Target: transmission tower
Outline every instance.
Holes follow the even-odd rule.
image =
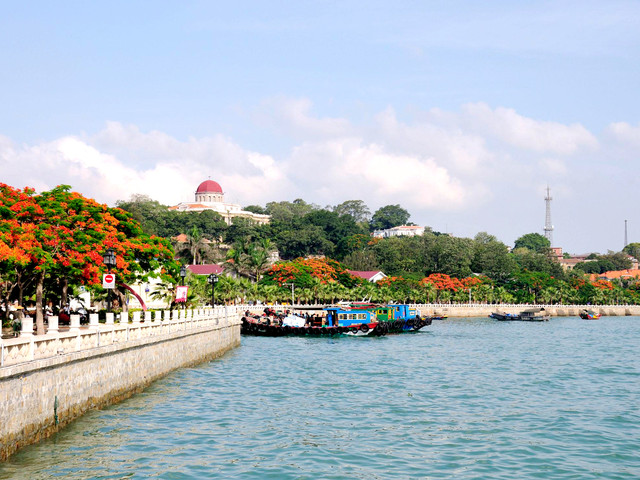
[[[552,234],[553,230],[553,226],[551,222],[551,202],[552,198],[550,195],[550,189],[547,185],[545,201],[546,203],[546,211],[545,224],[544,228],[545,236],[549,241],[551,246],[553,246],[553,236]]]

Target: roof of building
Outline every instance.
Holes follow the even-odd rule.
[[[355,276],[368,280],[379,274],[386,276],[383,272],[378,270],[376,271],[360,271],[348,270],[349,273]]]
[[[416,225],[399,225],[401,226],[391,227],[394,229],[404,229],[411,230],[424,229],[424,227]]]
[[[596,278],[602,278],[610,280],[613,279],[628,277],[636,278],[640,278],[640,269],[625,269],[627,270],[609,271],[605,272],[601,274],[592,274],[592,280]]]
[[[221,186],[216,182],[212,180],[206,180],[199,185],[195,193],[218,193],[222,194],[223,192]]]
[[[188,265],[187,268],[192,274],[197,275],[204,275],[215,274],[219,275],[223,273],[223,269],[220,265],[214,264],[204,264],[200,265]]]

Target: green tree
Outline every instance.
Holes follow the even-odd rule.
[[[629,244],[624,247],[623,252],[628,254],[637,259],[640,260],[640,243],[636,242],[634,242]]]
[[[370,224],[370,230],[381,230],[407,224],[410,217],[410,213],[398,204],[394,205],[388,205],[380,208],[372,216]]]
[[[523,235],[516,240],[514,245],[514,249],[523,248],[536,252],[541,253],[545,253],[551,247],[550,243],[548,239],[542,235],[538,233],[531,233]]]
[[[356,223],[368,223],[371,217],[371,213],[367,205],[361,200],[348,200],[334,207],[333,206],[333,211],[340,216],[347,215],[351,217]]]
[[[269,202],[266,206],[266,213],[272,216],[272,221],[281,221],[288,222],[296,218],[300,218],[314,210],[320,208],[316,205],[307,203],[301,199],[297,199],[292,202],[283,201],[281,202]]]
[[[504,244],[496,239],[496,237],[485,232],[480,232],[475,236],[473,244],[473,255],[471,265],[471,270],[476,273],[480,273],[498,281],[504,281],[510,277],[516,269],[517,265],[513,257],[509,252],[509,248]]]

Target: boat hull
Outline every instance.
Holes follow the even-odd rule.
[[[542,315],[510,314],[506,314],[495,312],[491,314],[490,313],[489,317],[501,321],[514,321],[537,322],[542,322],[551,320],[549,315]]]
[[[253,336],[266,336],[270,337],[291,336],[323,337],[342,336],[355,336],[359,337],[370,336],[378,336],[385,335],[387,331],[378,324],[363,324],[346,327],[340,326],[325,327],[305,326],[299,327],[275,325],[251,321],[245,317],[242,319],[241,334]]]

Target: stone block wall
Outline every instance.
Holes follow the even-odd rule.
[[[18,449],[48,436],[89,410],[118,402],[142,390],[155,380],[178,368],[197,364],[219,356],[240,344],[240,321],[234,309],[233,316],[226,313],[224,319],[200,316],[197,321],[167,324],[162,332],[159,325],[152,335],[143,335],[142,328],[137,329],[127,325],[130,340],[124,339],[124,329],[101,326],[103,342],[111,337],[112,342],[98,346],[88,339],[78,340],[78,333],[71,337],[50,338],[38,343],[39,349],[48,352],[45,357],[0,368],[0,459],[5,459]],[[34,356],[35,343],[17,344],[17,350],[26,356]]]

